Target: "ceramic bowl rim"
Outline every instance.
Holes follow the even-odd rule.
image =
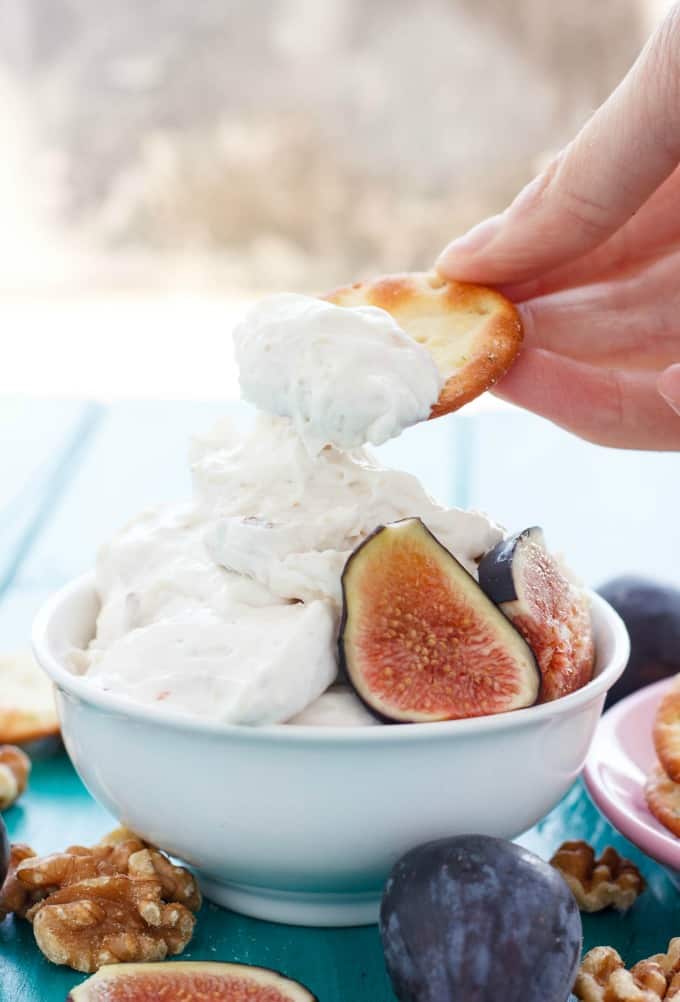
[[[593,679],[579,690],[552,702],[490,716],[448,721],[372,727],[360,726],[339,727],[274,725],[249,726],[211,721],[163,708],[148,707],[121,696],[98,689],[81,676],[75,675],[64,666],[48,640],[51,625],[60,614],[65,604],[78,592],[94,592],[94,572],[88,572],[66,584],[47,599],[35,617],[32,633],[33,651],[39,664],[59,689],[91,707],[164,728],[255,741],[272,741],[290,744],[305,743],[330,744],[425,741],[445,737],[466,736],[513,730],[580,710],[608,691],[622,673],[627,663],[630,645],[625,625],[613,608],[600,596],[593,592],[589,593],[596,619],[610,632],[613,641],[612,656]]]

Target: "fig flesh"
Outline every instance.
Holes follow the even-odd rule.
[[[532,648],[541,672],[541,688],[539,702],[548,702],[579,689],[591,679],[594,665],[594,646],[588,596],[569,581],[556,560],[547,550],[541,528],[533,527],[502,541],[483,557],[479,565],[479,582],[481,587],[511,621]]]
[[[72,990],[66,1002],[166,1002],[244,1002],[317,1002],[316,998],[302,985],[268,969],[239,964],[204,962],[167,962],[169,963],[124,964],[104,966],[94,975]]]
[[[626,575],[607,582],[597,590],[610,603],[623,619],[630,637],[631,653],[627,668],[608,694],[605,706],[609,706],[640,688],[680,672],[680,589],[657,581],[632,575]]]
[[[483,592],[474,579],[418,518],[408,518],[379,528],[352,553],[343,572],[343,612],[339,643],[341,664],[358,695],[373,712],[392,722],[427,722],[493,714],[532,705],[538,696],[539,674],[532,651],[516,629]]]
[[[0,818],[0,888],[1,888],[7,875],[10,859],[10,844],[5,824],[1,816]]]
[[[558,871],[518,845],[483,835],[468,835],[427,843],[408,852],[394,867],[386,885],[381,904],[380,929],[387,969],[399,1002],[482,1002],[499,999],[511,1002],[567,1002],[580,959],[582,932],[580,913],[575,898]]]

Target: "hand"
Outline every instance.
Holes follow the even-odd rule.
[[[680,323],[680,3],[673,8],[620,86],[546,171],[528,185],[504,213],[487,220],[447,247],[436,264],[445,277],[494,284],[520,304],[525,328],[525,347],[516,365],[495,389],[498,395],[546,417],[589,440],[611,446],[646,449],[680,449],[680,363]]]

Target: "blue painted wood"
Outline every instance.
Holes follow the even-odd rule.
[[[596,585],[615,575],[628,572],[641,573],[680,584],[680,520],[677,515],[680,492],[680,459],[676,453],[646,453],[608,449],[586,443],[554,426],[522,412],[514,410],[471,417],[463,415],[453,419],[468,427],[474,461],[464,473],[468,504],[490,512],[495,519],[513,530],[536,524],[544,526],[550,547],[565,554],[569,564],[586,582]]]
[[[0,398],[0,458],[2,473],[0,480],[0,594],[10,585],[41,524],[51,516],[51,507],[68,477],[69,459],[74,460],[96,421],[98,408],[78,402],[60,401],[33,401],[23,398]]]
[[[54,500],[50,519],[33,541],[32,552],[22,565],[17,580],[18,587],[49,583],[56,585],[92,567],[98,546],[136,513],[150,506],[187,497],[190,491],[187,456],[190,434],[208,430],[219,416],[231,416],[239,424],[248,419],[242,408],[205,404],[176,404],[125,402],[108,408],[102,415],[96,431],[78,457],[79,462],[72,468],[68,491]]]

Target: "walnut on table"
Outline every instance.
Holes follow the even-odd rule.
[[[22,750],[13,745],[0,745],[0,810],[4,810],[10,807],[26,789],[31,767],[30,759]]]
[[[630,861],[620,856],[616,850],[608,846],[598,859],[592,847],[583,841],[567,841],[557,850],[550,862],[562,875],[574,895],[581,910],[587,912],[596,912],[611,906],[622,912],[630,908],[646,886],[644,879],[636,866]]]
[[[610,947],[597,947],[586,955],[579,971],[573,991],[576,997],[583,1002],[680,1002],[680,937],[669,941],[667,953],[655,955],[639,962],[628,971],[616,950]]]
[[[63,887],[35,905],[27,915],[32,920],[36,942],[43,953],[52,963],[66,965],[85,973],[92,973],[107,963],[162,961],[169,955],[181,953],[191,939],[196,919],[190,910],[182,904],[163,902],[160,881],[133,878],[119,874],[86,879]]]
[[[44,954],[54,963],[64,964],[91,974],[104,964],[130,961],[141,962],[159,960],[182,951],[191,938],[195,922],[194,913],[201,905],[201,896],[194,878],[186,869],[175,865],[162,853],[124,829],[118,829],[93,847],[71,846],[64,852],[38,858],[26,846],[0,896],[0,906],[8,887],[6,910],[25,916],[33,925],[36,941]]]
[[[24,844],[16,843],[11,846],[9,866],[5,880],[0,889],[0,922],[9,914],[16,914],[24,918],[27,911],[40,897],[17,878],[17,868],[24,861],[36,855],[31,848]]]

